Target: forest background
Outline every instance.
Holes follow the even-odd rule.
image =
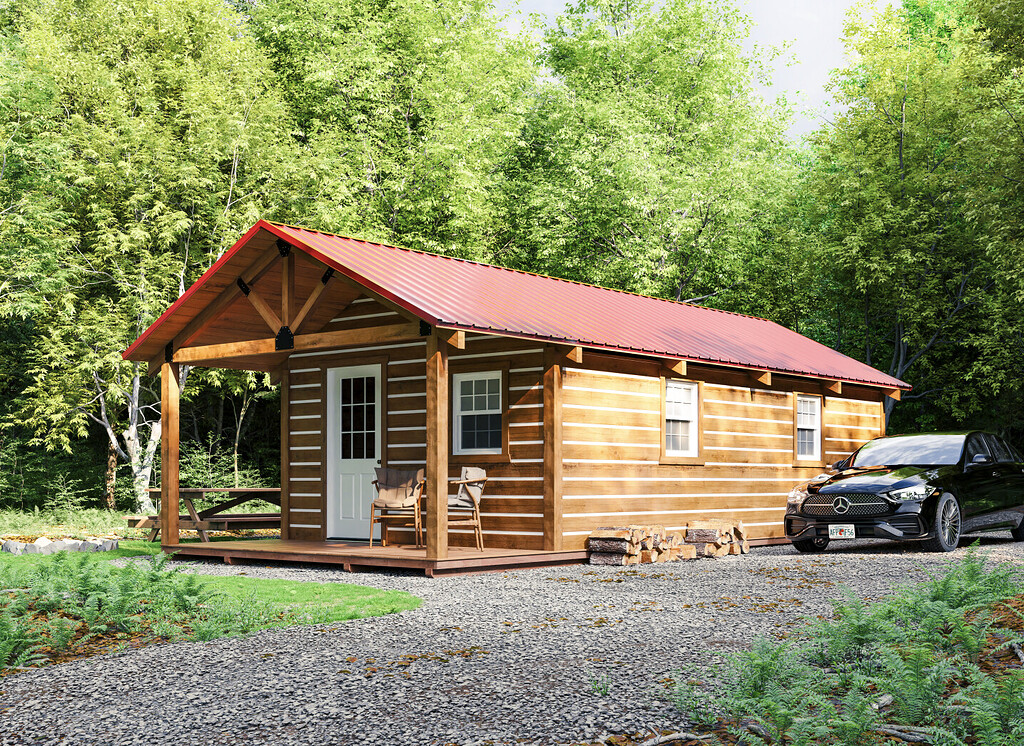
[[[981,427],[1024,441],[1024,400],[1019,373],[1024,363],[1024,0],[907,0],[866,20],[852,12],[844,32],[850,66],[834,71],[829,86],[839,114],[800,144],[787,141],[788,101],[765,102],[755,93],[772,61],[742,51],[750,24],[728,0],[581,0],[548,28],[511,35],[487,0],[0,0],[0,508],[35,509],[93,504],[132,509],[158,473],[159,400],[157,383],[119,353],[259,217],[766,317],[909,382],[915,391],[888,405],[889,432]],[[263,376],[194,369],[183,394],[183,486],[273,485],[277,483],[279,395]]]

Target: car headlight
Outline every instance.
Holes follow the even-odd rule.
[[[790,506],[799,506],[808,495],[808,493],[802,485],[793,488],[787,498],[787,504]]]
[[[891,498],[900,501],[922,501],[931,495],[936,491],[935,487],[927,485],[918,485],[891,491],[886,494]]]

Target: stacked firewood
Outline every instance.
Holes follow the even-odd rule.
[[[745,528],[742,522],[735,524],[719,520],[697,520],[691,522],[687,525],[685,537],[687,544],[696,547],[697,557],[717,557],[749,553],[749,544],[747,540]]]
[[[668,532],[663,526],[651,525],[637,525],[600,528],[591,533],[588,543],[590,564],[601,565],[632,565],[669,562],[700,557],[716,557],[732,554],[746,553],[749,549],[742,524],[732,524],[722,521],[692,521],[682,530]]]

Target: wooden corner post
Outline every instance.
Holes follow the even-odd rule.
[[[564,352],[557,347],[545,347],[545,363],[543,377],[543,437],[544,443],[543,460],[543,548],[548,551],[560,551],[562,547],[562,446],[563,442],[562,423],[562,364],[565,358]]]
[[[180,540],[179,527],[179,424],[180,372],[178,363],[166,362],[161,365],[161,498],[160,513],[162,540],[162,546],[177,546]]]
[[[426,559],[444,559],[448,557],[448,458],[449,422],[448,343],[438,335],[437,330],[433,330],[427,340],[426,367],[426,469],[425,473],[427,501],[426,510]]]
[[[280,442],[281,502],[281,540],[288,540],[290,531],[290,435],[289,403],[290,389],[290,374],[287,365],[282,369],[280,387],[280,404],[281,408],[280,425]]]

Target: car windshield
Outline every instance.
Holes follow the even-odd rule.
[[[930,465],[952,465],[959,462],[966,435],[961,434],[931,434],[925,435],[879,438],[864,445],[856,453],[850,465],[855,467],[871,466]]]

